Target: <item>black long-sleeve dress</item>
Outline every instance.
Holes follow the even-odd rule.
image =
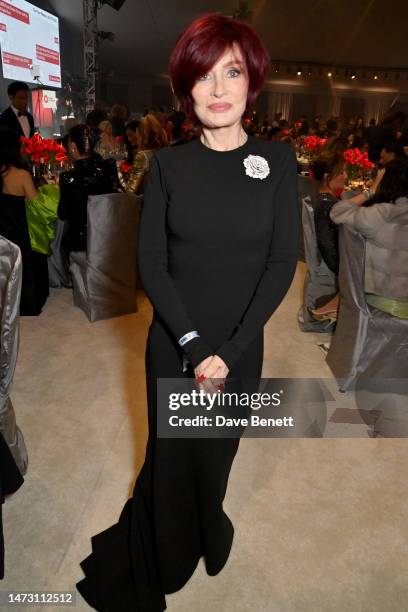
[[[229,555],[233,537],[233,526],[222,507],[231,467],[240,439],[184,439],[156,438],[157,378],[195,377],[193,368],[209,355],[218,354],[230,369],[226,382],[235,378],[260,379],[263,359],[263,327],[284,297],[293,278],[297,259],[298,231],[296,160],[293,150],[286,144],[261,141],[250,135],[245,144],[230,151],[216,151],[195,140],[181,146],[162,149],[152,159],[141,221],[139,249],[139,264],[143,286],[154,307],[153,319],[149,331],[146,355],[149,433],[145,462],[137,480],[132,498],[126,504],[117,524],[92,538],[92,554],[80,564],[87,576],[76,585],[89,604],[99,610],[121,612],[160,612],[166,608],[164,594],[179,590],[192,575],[201,556],[205,557],[207,573],[214,576],[223,568]],[[180,348],[177,340],[192,329],[201,335]],[[190,366],[183,372],[184,359],[189,359]]]

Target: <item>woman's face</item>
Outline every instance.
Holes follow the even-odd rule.
[[[73,159],[76,160],[80,158],[80,155],[77,146],[75,142],[71,141],[71,139],[68,139],[69,151],[70,154]]]
[[[139,142],[138,131],[135,131],[128,129],[126,131],[127,138],[131,145],[136,146],[138,146]]]
[[[390,152],[383,148],[381,151],[380,158],[379,156],[379,161],[382,167],[384,167],[391,161],[395,160],[396,157],[394,152]]]
[[[110,123],[103,121],[105,122],[101,122],[98,127],[102,135],[104,134],[108,137],[112,137],[113,133],[112,126]]]
[[[342,191],[344,189],[344,185],[347,178],[347,174],[345,170],[345,168],[343,168],[343,170],[339,173],[332,177],[330,181],[328,182],[330,189],[336,192]]]
[[[246,107],[249,82],[244,58],[239,46],[235,42],[233,47],[226,50],[211,70],[197,80],[191,92],[195,114],[203,126],[211,128],[217,128],[231,126],[240,121]]]

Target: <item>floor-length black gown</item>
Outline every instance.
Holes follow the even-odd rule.
[[[117,524],[92,538],[92,553],[81,564],[86,576],[76,587],[92,607],[105,612],[160,612],[166,609],[165,594],[177,591],[188,581],[202,555],[209,575],[216,575],[225,565],[232,545],[233,527],[222,506],[231,466],[240,440],[232,438],[170,439],[156,437],[157,378],[194,377],[193,368],[206,357],[215,353],[221,357],[230,369],[226,382],[239,380],[243,391],[255,391],[254,383],[261,375],[263,356],[263,327],[286,293],[295,272],[298,240],[295,154],[287,144],[260,141],[250,135],[245,144],[230,151],[215,151],[196,140],[177,147],[168,147],[159,151],[152,160],[144,201],[140,232],[139,263],[143,286],[154,307],[153,320],[149,330],[146,354],[149,434],[145,461],[137,480],[132,498],[127,501]],[[198,330],[200,336],[180,347],[176,341],[191,330]],[[183,356],[189,360],[191,366],[183,373]]]
[[[31,245],[27,220],[25,198],[21,196],[4,193],[0,193],[0,235],[11,241],[20,248],[22,259],[22,284],[20,306],[20,316],[36,316],[40,314],[49,294],[48,272],[47,255],[35,252],[31,249]]]

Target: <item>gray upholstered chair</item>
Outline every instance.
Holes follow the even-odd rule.
[[[384,379],[408,379],[408,320],[397,318],[368,305],[365,298],[364,285],[365,253],[365,239],[357,232],[341,224],[339,232],[340,268],[339,273],[340,305],[336,329],[327,355],[326,360],[334,375],[338,380],[340,390],[344,391],[353,387],[364,385],[364,380],[370,381]]]
[[[137,280],[137,250],[140,212],[143,197],[128,193],[116,193],[88,197],[88,225],[87,252],[73,252],[70,256],[70,268],[73,285],[74,304],[82,309],[90,321],[94,321],[137,312],[136,292]]]
[[[314,208],[312,205],[311,195],[304,197],[302,203],[302,222],[307,270],[304,281],[303,294],[303,303],[298,316],[299,325],[302,331],[325,332],[331,332],[333,325],[327,321],[318,321],[311,315],[310,310],[317,307],[317,301],[325,297],[329,300],[337,292],[337,281],[335,275],[327,266],[320,254],[317,244],[314,219]]]
[[[67,222],[58,219],[54,221],[55,232],[55,236],[50,245],[51,253],[48,258],[48,263],[49,283],[50,287],[57,288],[65,287],[69,288],[72,287],[72,283],[69,268],[69,263],[65,252],[62,247],[62,240],[67,227]]]
[[[22,270],[22,263],[20,250],[15,244],[0,236],[0,315],[1,319],[0,330],[0,432],[3,436],[21,473],[26,474],[28,463],[28,458],[23,436],[21,431],[17,425],[13,406],[9,396],[15,370],[19,345],[19,310],[21,294]]]
[[[305,256],[303,229],[302,217],[303,213],[303,199],[308,198],[310,205],[314,208],[318,193],[318,187],[316,182],[311,176],[304,176],[297,174],[298,207],[299,213],[299,225],[300,229],[299,236],[299,250],[298,259],[304,262],[306,261]]]

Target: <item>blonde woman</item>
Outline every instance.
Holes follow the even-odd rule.
[[[118,168],[119,181],[123,191],[139,194],[143,193],[150,166],[150,159],[157,150],[168,145],[168,141],[167,134],[153,114],[150,113],[142,118],[135,131],[135,145],[137,142],[137,147],[134,153],[132,164],[129,170],[125,173],[123,165]]]
[[[101,135],[95,147],[95,153],[99,154],[104,159],[111,159],[120,160],[125,157],[125,147],[122,139],[113,136],[113,130],[111,122],[107,120],[103,120],[98,126]]]

